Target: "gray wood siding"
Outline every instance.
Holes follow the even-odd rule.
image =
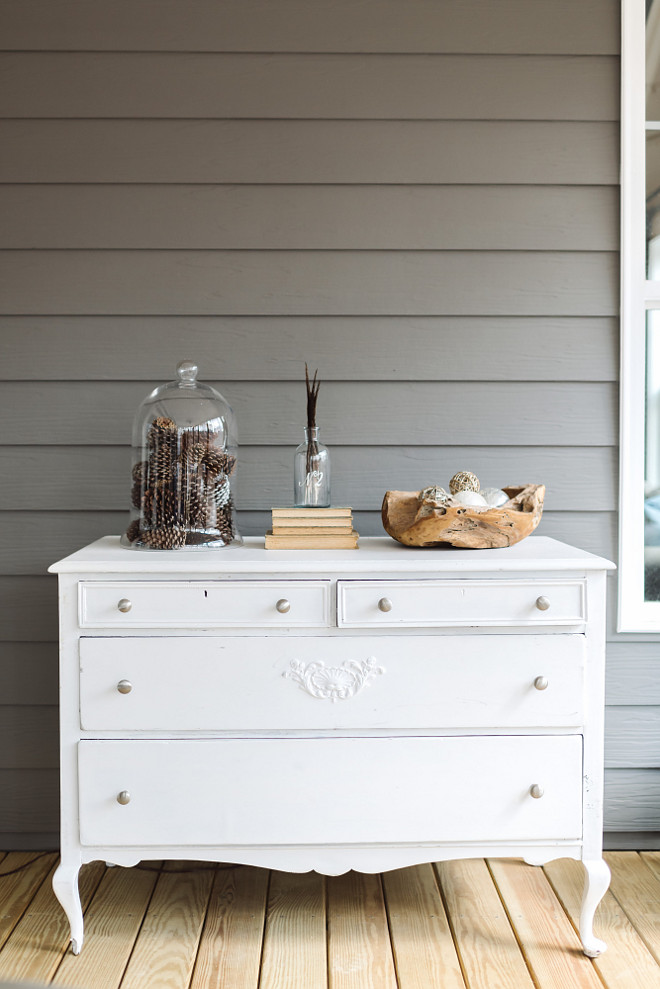
[[[0,216],[0,400],[2,476],[0,509],[0,848],[57,843],[57,615],[55,579],[44,574],[49,563],[101,534],[121,530],[127,509],[130,427],[137,404],[184,357],[197,359],[204,379],[218,384],[237,410],[241,445],[238,497],[243,532],[263,534],[271,505],[288,501],[291,461],[304,414],[303,361],[321,369],[320,422],[333,457],[335,498],[353,504],[360,533],[380,533],[379,506],[386,488],[419,488],[469,466],[488,484],[544,481],[549,491],[540,531],[613,558],[617,524],[618,340],[619,3],[614,0],[361,0],[190,0],[89,0],[6,0],[0,7]],[[607,828],[614,833],[660,831],[660,645],[657,638],[610,634],[607,682]]]

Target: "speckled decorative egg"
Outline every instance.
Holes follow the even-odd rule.
[[[507,495],[503,490],[494,488],[485,488],[480,490],[480,493],[484,498],[489,506],[497,508],[506,503],[509,499]]]
[[[473,473],[469,471],[458,471],[451,479],[449,483],[450,494],[454,495],[460,491],[471,491],[478,492],[480,489],[480,482],[477,476]]]
[[[469,507],[488,507],[488,504],[480,493],[470,490],[465,489],[454,494],[452,500],[454,505],[459,505]]]
[[[427,487],[420,491],[419,498],[420,501],[426,501],[441,506],[445,504],[450,499],[450,495],[442,486],[433,485]]]

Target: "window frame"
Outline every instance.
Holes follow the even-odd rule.
[[[646,275],[646,7],[645,0],[622,0],[621,81],[621,362],[620,430],[618,632],[660,632],[660,603],[644,600],[644,509],[646,390],[646,311],[660,308],[660,281],[647,280]],[[650,130],[660,130],[660,121]]]

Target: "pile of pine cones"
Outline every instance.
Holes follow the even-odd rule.
[[[152,421],[147,434],[148,460],[139,462],[133,467],[131,501],[140,516],[129,524],[126,536],[130,542],[154,549],[173,549],[215,541],[229,544],[234,536],[233,507],[229,478],[236,466],[236,457],[214,447],[214,433],[207,426],[179,429],[171,417],[159,416]]]

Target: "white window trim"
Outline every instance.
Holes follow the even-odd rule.
[[[645,602],[644,597],[644,476],[646,309],[660,308],[660,282],[646,281],[646,223],[645,158],[646,154],[645,83],[646,45],[645,0],[622,0],[621,85],[621,351],[619,573],[618,632],[660,632],[660,602]]]

